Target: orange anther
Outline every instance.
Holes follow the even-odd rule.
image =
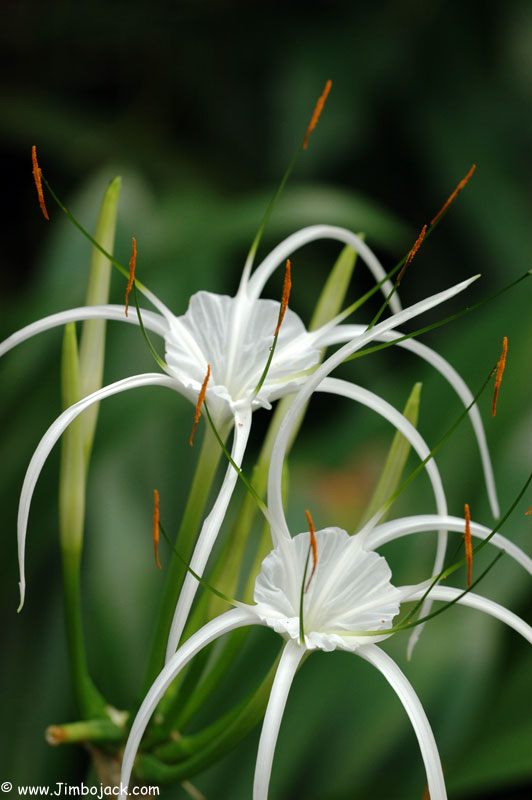
[[[472,551],[472,540],[470,526],[470,512],[469,505],[465,504],[464,508],[465,516],[465,531],[464,535],[467,566],[467,585],[470,589],[472,577],[472,560],[473,556]]]
[[[153,523],[153,538],[155,557],[156,564],[159,569],[161,569],[161,565],[159,559],[158,553],[159,533],[159,495],[158,490],[154,489],[154,500]]]
[[[532,513],[532,506],[531,506],[526,513],[526,515],[531,515]]]
[[[32,152],[33,174],[34,179],[38,195],[39,204],[45,219],[49,220],[49,216],[45,204],[42,186],[42,174],[38,164],[36,150],[36,146],[32,146]]]
[[[500,386],[501,385],[502,377],[505,367],[508,345],[508,340],[506,336],[503,339],[502,352],[497,364],[496,373],[493,402],[492,405],[492,417],[496,416],[496,409]]]
[[[311,581],[316,569],[318,558],[317,546],[317,542],[315,534],[315,530],[311,516],[310,512],[307,509],[305,512],[307,520],[309,526],[310,540],[313,558],[313,565],[311,574],[308,580],[304,591],[307,592]]]
[[[399,286],[402,278],[407,266],[409,265],[418,251],[425,237],[427,230],[427,225],[425,224],[422,229],[413,246],[408,254],[396,280],[396,285]]]
[[[207,368],[207,373],[198,396],[198,399],[196,407],[194,421],[192,429],[190,436],[189,441],[190,446],[193,446],[193,441],[195,430],[197,426],[200,416],[201,412],[201,408],[205,398],[207,386],[210,377],[211,369],[209,364]]]
[[[459,193],[466,185],[477,167],[474,163],[470,169],[466,176],[459,182],[455,189],[446,201],[440,210],[436,215],[431,221],[431,227],[436,222],[454,200]]]
[[[291,264],[290,259],[287,259],[286,264],[282,296],[281,306],[278,320],[274,335],[275,337],[278,334],[285,315],[288,304],[292,284],[291,281]]]
[[[332,80],[327,80],[325,87],[315,106],[313,114],[305,135],[303,143],[303,149],[307,149],[309,137],[316,126],[323,109],[326,100],[332,86]]]
[[[137,252],[136,241],[135,237],[132,237],[132,254],[129,263],[129,278],[126,290],[125,297],[125,310],[126,318],[128,315],[128,301],[129,295],[131,291],[135,277],[135,272],[136,260]]]

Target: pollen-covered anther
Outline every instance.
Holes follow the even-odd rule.
[[[42,186],[42,175],[41,170],[38,164],[35,144],[32,148],[32,153],[33,175],[38,195],[39,204],[42,212],[46,220],[50,220],[45,203]]]
[[[496,416],[496,409],[499,391],[505,366],[508,347],[508,340],[506,336],[503,339],[502,351],[496,369],[496,374],[494,392],[492,407],[492,417]]]
[[[402,269],[398,276],[397,283],[399,284],[403,273],[407,265],[411,263],[414,257],[417,253],[425,237],[427,230],[427,225],[425,224],[422,228],[419,235],[409,253],[406,259],[405,264]]]
[[[190,446],[193,446],[193,441],[194,435],[201,413],[201,408],[205,399],[208,382],[210,378],[211,371],[210,364],[208,364],[206,376],[203,383],[198,396],[198,400],[196,406],[194,421],[192,429],[190,436],[189,441]]]
[[[154,489],[154,499],[153,522],[153,539],[155,558],[156,564],[159,569],[161,569],[161,565],[159,559],[158,553],[159,535],[159,494],[157,489]]]
[[[287,259],[286,264],[282,296],[281,306],[278,320],[274,335],[277,336],[283,321],[287,309],[292,285],[291,280],[291,263],[290,259]]]
[[[528,511],[524,513],[527,515],[531,515],[532,513],[532,506],[528,509]]]
[[[129,263],[129,278],[126,290],[125,297],[125,310],[126,318],[128,315],[128,303],[129,295],[133,286],[135,275],[136,258],[137,254],[136,240],[135,237],[132,237],[132,254]]]
[[[310,512],[306,509],[305,513],[309,527],[310,540],[310,544],[312,551],[313,561],[313,565],[311,573],[309,578],[305,587],[305,593],[308,591],[311,581],[315,572],[318,560],[317,543],[314,525],[311,516]]]
[[[467,174],[458,184],[455,189],[451,194],[442,207],[439,211],[431,221],[431,226],[435,224],[435,223],[447,209],[455,199],[459,193],[466,185],[477,167],[473,164]]]
[[[332,86],[332,82],[329,78],[326,83],[325,87],[315,106],[313,114],[305,135],[303,143],[303,149],[307,149],[309,137],[316,126],[323,109],[324,105]]]
[[[465,504],[464,508],[465,520],[465,531],[464,536],[467,567],[467,587],[470,588],[472,580],[472,563],[473,559],[472,548],[472,539],[470,527],[470,512],[469,505]]]

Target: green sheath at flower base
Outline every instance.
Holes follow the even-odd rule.
[[[411,446],[402,434],[398,431],[395,435],[382,473],[372,498],[360,523],[361,527],[367,522],[395,492],[399,485]],[[416,383],[413,388],[403,411],[403,416],[416,428],[418,419],[421,388],[422,383]],[[389,506],[388,511],[379,519],[382,523],[388,515]]]

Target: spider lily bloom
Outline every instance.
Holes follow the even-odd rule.
[[[317,649],[328,652],[338,649],[352,652],[375,666],[395,690],[409,717],[417,737],[425,767],[431,800],[444,800],[447,796],[438,752],[430,725],[420,702],[406,677],[394,662],[377,644],[394,634],[393,621],[403,602],[421,599],[432,581],[401,587],[393,586],[387,561],[375,552],[374,547],[406,534],[437,529],[443,523],[448,529],[464,531],[464,519],[431,515],[401,519],[352,536],[340,528],[329,527],[312,534],[315,557],[311,580],[307,582],[310,548],[308,531],[291,538],[284,517],[277,521],[269,510],[269,514],[275,549],[265,558],[255,584],[254,605],[235,602],[235,608],[210,621],[183,644],[168,662],[150,689],[133,723],[123,757],[121,784],[127,788],[142,736],[150,718],[167,688],[187,663],[207,645],[226,633],[241,627],[255,625],[268,626],[281,635],[285,642],[268,703],[259,744],[252,800],[266,800],[277,738],[292,681],[304,657]],[[458,602],[481,610],[506,623],[532,643],[532,628],[504,607],[470,592],[446,586],[432,588],[433,599]],[[532,574],[532,561],[515,545],[496,533],[490,540],[493,545],[507,552]],[[490,534],[489,529],[471,522],[471,534],[485,540]],[[281,472],[275,467],[272,482],[281,483]]]
[[[212,371],[205,397],[216,424],[226,435],[235,424],[231,456],[237,465],[241,464],[250,431],[252,411],[259,407],[269,408],[273,401],[296,390],[320,358],[319,331],[308,333],[298,316],[288,308],[280,330],[274,360],[259,391],[255,391],[269,355],[280,307],[278,302],[259,298],[265,283],[277,268],[295,251],[310,242],[320,239],[331,239],[348,244],[358,251],[387,296],[393,287],[377,258],[361,239],[349,231],[332,226],[316,225],[301,230],[280,243],[251,274],[251,259],[246,262],[238,292],[234,298],[201,291],[192,297],[187,311],[183,316],[177,317],[153,293],[142,287],[141,291],[157,311],[142,310],[142,321],[146,329],[163,337],[166,351],[166,374],[154,373],[135,375],[105,386],[69,408],[51,425],[38,446],[28,468],[21,495],[18,520],[21,608],[25,593],[24,558],[27,523],[32,494],[42,467],[52,447],[70,422],[82,411],[106,397],[137,387],[150,385],[170,388],[187,397],[195,404],[209,364]],[[6,339],[0,346],[0,356],[37,333],[74,321],[93,319],[119,320],[139,325],[138,314],[125,315],[123,306],[104,305],[75,308],[52,315],[27,326]],[[215,505],[204,521],[191,564],[195,571],[202,573],[226,510],[237,478],[233,468],[229,465]],[[189,581],[182,597],[179,612],[171,638],[171,653],[175,650],[197,586]],[[394,295],[389,303],[392,311],[400,311],[399,299]],[[341,316],[320,330],[331,329]]]

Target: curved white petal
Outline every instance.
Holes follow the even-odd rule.
[[[417,340],[412,338],[397,342],[397,345],[418,355],[430,364],[445,378],[455,391],[466,407],[470,405],[474,399],[473,395],[459,373],[441,356],[431,348]],[[478,406],[474,404],[468,413],[476,437],[482,464],[489,501],[494,518],[498,518],[500,514],[492,466],[483,425]],[[348,341],[363,334],[366,329],[364,325],[340,325],[326,333],[317,343],[325,346]],[[383,341],[392,341],[405,335],[395,329],[378,335],[375,339]]]
[[[273,684],[262,728],[259,744],[255,771],[253,793],[253,800],[267,800],[269,784],[274,754],[281,722],[291,685],[300,662],[306,651],[292,641],[288,641],[283,651]]]
[[[94,319],[116,320],[137,325],[139,324],[136,309],[132,309],[130,314],[126,317],[123,305],[95,305],[70,309],[46,317],[28,325],[13,334],[0,343],[0,357],[22,342],[44,331],[73,322]],[[154,332],[164,337],[168,329],[168,325],[162,316],[151,311],[141,309],[142,319],[145,328]]]
[[[204,521],[189,566],[201,577],[219,531],[238,478],[238,475],[232,464],[228,464],[226,472],[222,486],[212,509]],[[198,581],[191,573],[187,572],[174,614],[166,651],[166,663],[170,660],[177,648],[193,602],[198,586]],[[231,457],[237,466],[241,466],[250,431],[252,414],[251,409],[247,408],[235,415],[235,425]]]
[[[379,396],[359,386],[343,380],[331,378],[325,378],[314,391],[340,395],[354,400],[372,409],[389,421],[395,428],[401,432],[414,448],[422,461],[431,453],[429,447],[416,429],[401,413]],[[430,459],[425,466],[433,488],[438,512],[442,515],[447,515],[447,503],[440,475],[434,459]],[[290,536],[283,513],[281,516],[275,516],[270,508],[273,525],[271,531],[274,546],[279,546],[281,537]],[[272,481],[276,480],[276,490],[280,495],[281,489],[281,471],[272,466]],[[438,560],[444,557],[445,545],[445,534],[443,523],[440,527],[443,533],[440,537],[440,551],[438,555]],[[367,525],[364,529],[364,536],[368,536],[372,526]],[[374,516],[372,523],[377,520]],[[277,532],[280,531],[280,537]]]
[[[121,784],[127,789],[136,755],[142,736],[151,716],[160,700],[168,687],[184,666],[207,645],[219,637],[237,628],[249,625],[260,624],[255,614],[246,608],[237,608],[229,611],[209,622],[198,631],[176,652],[157,677],[143,701],[133,723],[126,745],[122,762],[121,779]]]
[[[378,283],[386,277],[386,272],[375,255],[364,241],[360,237],[348,230],[340,227],[327,225],[315,225],[304,228],[288,237],[276,247],[270,253],[256,269],[249,280],[246,290],[250,297],[257,298],[261,293],[267,280],[279,265],[283,264],[292,253],[307,243],[322,239],[330,239],[339,241],[350,246],[357,251],[372,273]],[[392,297],[390,303],[391,310],[395,313],[402,309],[396,292]],[[382,285],[381,290],[386,298],[392,290],[394,285],[387,279]]]
[[[19,612],[24,603],[25,587],[24,564],[26,535],[29,510],[34,489],[43,466],[53,446],[71,422],[89,406],[109,396],[134,388],[154,385],[165,386],[181,393],[182,389],[176,380],[157,373],[146,373],[118,381],[94,392],[68,408],[61,414],[49,428],[40,441],[34,453],[27,469],[20,497],[17,526],[19,567],[20,571],[20,599]]]
[[[430,448],[415,427],[396,409],[381,397],[357,385],[343,380],[326,377],[316,389],[317,392],[326,392],[350,398],[373,410],[389,421],[410,443],[422,461],[430,455]],[[438,514],[447,515],[447,503],[440,475],[434,459],[430,459],[425,465],[434,492]]]
[[[463,518],[452,516],[441,517],[434,515],[418,515],[398,519],[388,522],[376,527],[368,536],[366,540],[366,546],[371,549],[376,549],[390,541],[410,534],[437,531],[442,525],[448,530],[464,533],[465,527],[465,522]],[[523,567],[528,573],[532,575],[532,559],[519,547],[502,535],[496,533],[490,540],[490,544],[505,552]],[[471,521],[470,525],[471,535],[481,539],[486,539],[491,532],[489,528]]]
[[[478,276],[471,278],[421,301],[398,313],[392,317],[378,324],[371,329],[347,344],[331,355],[306,381],[294,400],[281,425],[273,447],[271,459],[268,486],[268,506],[275,519],[280,519],[284,514],[281,494],[278,489],[278,479],[292,430],[310,396],[325,377],[345,359],[375,339],[383,333],[445,301],[467,288]]]
[[[503,622],[521,635],[532,644],[532,627],[519,617],[500,604],[473,593],[469,592],[461,597],[460,596],[464,591],[453,587],[436,586],[430,593],[433,599],[448,602],[456,599],[459,604],[468,606],[484,612]],[[410,599],[414,601],[420,599],[424,592],[421,592],[411,595]]]
[[[420,701],[408,680],[393,660],[376,645],[371,644],[356,651],[357,655],[365,659],[379,670],[387,680],[396,693],[404,707],[410,719],[412,726],[417,737],[425,767],[429,792],[431,800],[446,800],[447,796],[439,754],[431,727]]]

